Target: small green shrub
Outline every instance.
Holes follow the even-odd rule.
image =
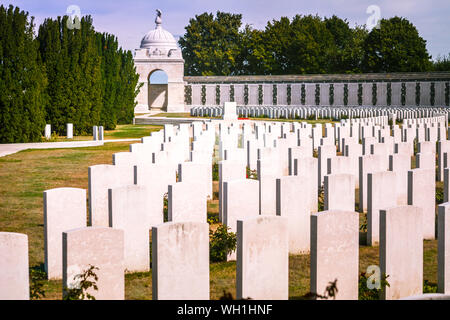
[[[98,277],[94,270],[98,270],[96,266],[89,265],[89,267],[80,274],[76,275],[73,280],[80,279],[79,283],[76,287],[72,288],[64,287],[64,293],[63,300],[82,300],[86,299],[91,300],[95,300],[95,297],[85,291],[92,287],[94,290],[98,290],[97,286],[96,281],[98,281]],[[93,280],[90,279],[93,278]]]
[[[320,212],[324,210],[324,189],[322,185],[319,190],[318,197],[318,211]]]
[[[428,280],[424,280],[423,289],[423,293],[437,293],[437,284],[435,283],[429,282]]]
[[[167,222],[168,220],[168,193],[166,193],[164,194],[163,203],[163,210],[164,218],[164,222]]]
[[[364,219],[360,227],[360,231],[365,232],[367,232],[367,225],[368,227],[367,218],[367,214],[368,213],[364,212],[364,216],[363,220]]]
[[[386,279],[390,276],[386,276],[384,273],[381,277],[380,285],[380,289],[369,289],[367,285],[367,282],[369,278],[373,273],[372,274],[368,274],[364,272],[360,274],[358,285],[358,290],[359,300],[379,300],[381,291],[382,290],[387,286],[389,287],[390,286],[387,280]],[[376,283],[374,279],[372,283]]]
[[[214,163],[212,167],[212,175],[213,181],[219,181],[219,168],[218,163]]]
[[[52,132],[50,138],[48,139],[44,138],[46,137],[41,137],[41,142],[57,142],[59,137],[59,136],[56,132]]]
[[[299,299],[306,300],[324,299],[326,300],[331,298],[335,299],[338,291],[337,284],[337,280],[336,278],[333,282],[329,282],[329,284],[325,289],[324,294],[322,295],[315,293],[309,292]]]
[[[250,170],[250,169],[247,165],[246,170],[246,178],[248,179],[252,179],[257,180],[258,178],[257,174],[257,170]]]
[[[215,231],[210,230],[210,262],[221,262],[226,261],[227,255],[233,252],[236,248],[236,244],[237,240],[236,238],[236,234],[228,231],[230,228],[226,226],[221,224]]]
[[[313,156],[314,158],[318,158],[318,149],[313,149]]]
[[[435,199],[436,205],[441,204],[444,202],[444,195],[443,188],[438,187],[437,189],[436,187]]]
[[[218,214],[217,213],[213,213],[209,212],[207,214],[207,222],[210,224],[215,224],[219,222]]]
[[[46,273],[40,269],[34,268],[30,268],[29,270],[30,286],[30,300],[36,300],[42,298],[40,297],[45,297],[44,284],[47,279]]]

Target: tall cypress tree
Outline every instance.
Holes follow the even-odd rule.
[[[44,69],[41,63],[37,48],[37,43],[34,38],[34,18],[28,19],[28,14],[16,7],[10,5],[8,9],[2,5],[0,9],[0,124],[0,143],[40,141],[45,124],[44,115],[44,106],[46,102],[44,89],[47,83]]]
[[[46,66],[49,80],[48,94],[50,99],[47,109],[47,119],[58,133],[65,134],[65,123],[73,123],[75,134],[84,134],[92,132],[92,126],[100,124],[100,113],[102,106],[102,88],[101,59],[96,46],[96,36],[90,16],[83,17],[80,22],[80,29],[69,29],[67,25],[69,17],[65,16],[56,20],[46,19],[40,28],[38,38],[40,44],[39,48]]]
[[[134,115],[135,99],[138,92],[136,88],[138,81],[138,77],[134,65],[133,57],[130,51],[125,51],[120,48],[116,37],[106,33],[101,34],[97,34],[98,49],[102,59],[102,80],[103,108],[101,114],[101,123],[108,129],[114,129],[117,123],[130,123]]]
[[[136,106],[136,102],[135,98],[137,97],[140,88],[142,84],[138,86],[139,75],[137,74],[132,53],[128,50],[124,51],[121,49],[119,50],[121,58],[120,82],[119,86],[120,90],[119,98],[116,103],[118,107],[118,113],[117,117],[120,124],[131,123],[133,119],[134,115],[134,107]]]
[[[33,18],[28,19],[28,14],[12,6],[7,9],[1,5],[0,15],[0,142],[17,142],[40,141],[45,124],[50,122],[53,130],[60,134],[66,134],[66,123],[74,123],[74,134],[87,134],[92,132],[92,125],[102,125],[107,129],[114,129],[117,123],[130,123],[134,115],[135,99],[138,93],[137,88],[138,79],[131,52],[122,50],[119,46],[117,38],[109,34],[95,32],[91,16],[86,16],[81,19],[79,28],[68,28],[68,16],[45,20],[39,28],[38,37],[34,38],[33,27]]]
[[[100,121],[106,129],[114,129],[117,123],[116,100],[117,102],[119,91],[119,80],[121,63],[118,51],[118,43],[115,36],[105,33],[101,34],[97,32],[98,51],[102,58],[101,68],[102,78],[102,85],[103,107],[100,116]]]

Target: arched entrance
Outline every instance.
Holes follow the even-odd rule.
[[[148,104],[149,110],[162,110],[166,111],[168,103],[168,76],[166,72],[162,70],[158,69],[153,71],[149,74],[148,81]]]

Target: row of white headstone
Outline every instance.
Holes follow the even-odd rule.
[[[142,139],[142,143],[130,145],[130,152],[113,154],[113,165],[98,165],[89,167],[89,218],[86,222],[86,190],[73,188],[60,188],[44,191],[45,268],[49,279],[63,279],[63,286],[74,286],[74,277],[90,264],[99,267],[99,292],[91,292],[99,299],[124,299],[123,272],[148,271],[150,267],[149,244],[149,230],[152,230],[153,299],[209,299],[209,270],[208,231],[206,201],[212,194],[212,166],[217,135],[219,168],[219,219],[239,236],[237,250],[228,257],[237,261],[237,298],[270,299],[288,299],[288,253],[311,253],[311,292],[321,294],[329,282],[338,279],[338,299],[358,299],[358,275],[359,215],[355,212],[354,189],[359,187],[359,209],[368,212],[368,244],[380,243],[380,270],[389,275],[390,286],[384,291],[384,299],[395,299],[422,293],[423,239],[434,239],[435,137],[441,139],[438,144],[440,163],[445,168],[448,144],[444,117],[434,117],[404,125],[403,130],[393,125],[391,137],[386,116],[342,121],[334,126],[330,124],[312,126],[306,123],[282,123],[239,121],[228,120],[164,126],[162,130]],[[2,232],[0,256],[10,257],[0,267],[9,276],[0,279],[0,297],[27,298],[28,274],[22,271],[28,268],[26,236]],[[448,292],[449,288],[448,219],[448,202],[439,208],[439,292]],[[417,168],[411,170],[411,157],[414,153],[414,139],[418,140]],[[318,191],[324,186],[324,211],[318,212]],[[168,222],[164,222],[163,201],[164,193],[168,193]],[[247,167],[257,171],[258,180],[246,178]],[[439,132],[427,136],[433,141],[422,141],[420,131]],[[23,295],[13,295],[11,287],[21,288]],[[345,151],[343,156],[336,156],[338,147]],[[313,157],[316,148],[319,156]],[[446,177],[445,190],[449,189]],[[448,178],[448,168],[443,174]]]
[[[104,138],[104,131],[103,126],[93,126],[93,140],[103,140]],[[66,126],[66,130],[67,134],[66,138],[69,139],[73,139],[73,124],[71,123],[67,123]],[[51,124],[46,124],[45,129],[45,131],[44,135],[47,140],[51,138]]]
[[[431,117],[440,114],[444,114],[448,117],[448,107],[435,107],[395,106],[385,107],[363,106],[330,106],[326,107],[310,106],[240,106],[236,108],[237,113],[244,117],[267,117],[273,119],[279,118],[292,119],[306,119],[312,117],[315,119],[327,118],[340,119],[344,117],[353,118],[360,118],[389,115],[391,119],[397,119],[401,120],[411,118]],[[195,106],[190,109],[191,116],[214,117],[223,116],[225,112],[225,107],[215,106]]]

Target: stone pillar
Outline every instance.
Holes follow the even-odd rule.
[[[101,126],[99,128],[99,133],[98,137],[100,137],[97,139],[101,140],[104,140],[104,128],[105,127]]]
[[[98,140],[98,128],[97,126],[93,126],[93,139],[94,141]]]
[[[67,123],[67,139],[73,139],[73,124],[71,123]]]
[[[46,124],[45,129],[45,137],[47,140],[51,138],[51,126],[50,124]]]

